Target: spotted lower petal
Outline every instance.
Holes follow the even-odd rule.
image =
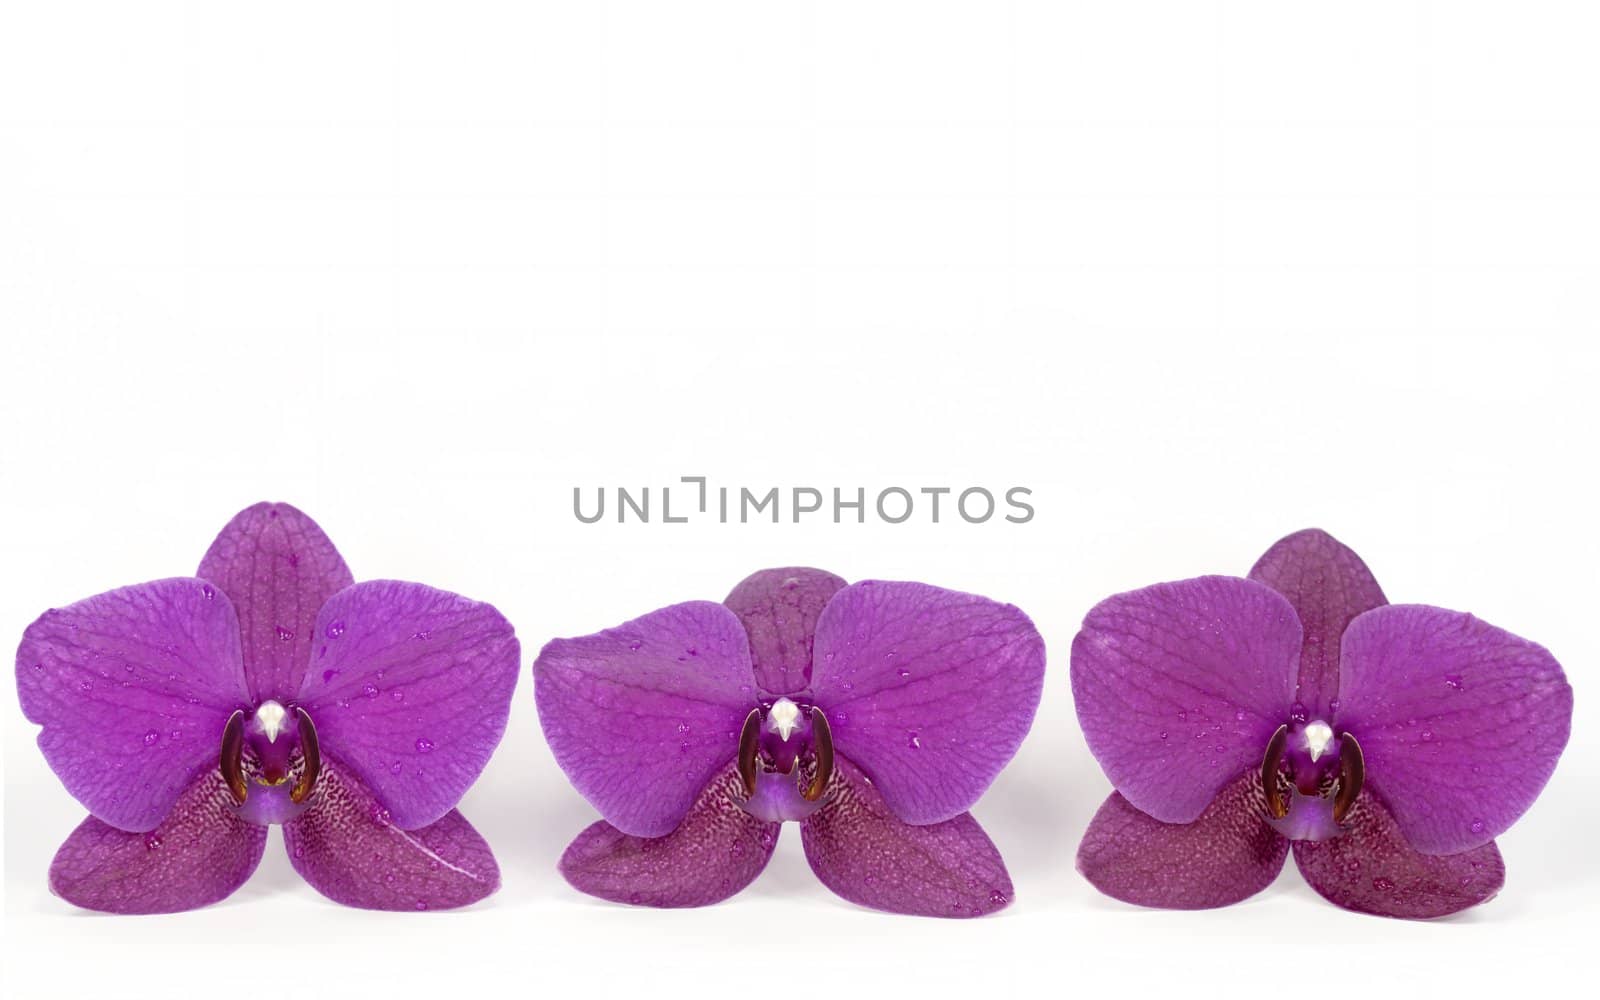
[[[1504,863],[1493,841],[1467,851],[1449,855],[1420,854],[1408,843],[1394,819],[1373,794],[1363,793],[1346,819],[1347,834],[1333,840],[1294,843],[1295,859],[1305,878],[1319,894],[1345,909],[1385,916],[1420,919],[1445,916],[1490,900],[1504,884]]]
[[[1180,824],[1164,824],[1138,809],[1114,791],[1095,814],[1079,847],[1076,866],[1089,882],[1108,896],[1137,905],[1174,909],[1201,909],[1228,905],[1244,900],[1270,885],[1282,869],[1290,844],[1269,826],[1264,815],[1260,777],[1254,773],[1241,776],[1225,787],[1194,822]]]
[[[603,820],[590,825],[571,843],[560,860],[560,873],[579,891],[615,902],[668,908],[710,905],[730,897],[748,886],[766,866],[775,847],[782,824],[759,821],[739,806],[744,786],[736,768],[729,768],[716,777],[705,789],[676,829],[662,837],[644,838],[629,836]]]
[[[16,675],[22,712],[42,728],[37,741],[46,759],[71,794],[102,822],[124,830],[149,831],[163,821],[198,773],[216,766],[223,727],[247,696],[236,617],[227,597],[203,579],[175,578],[114,590],[44,614],[27,628],[17,652]]]
[[[1006,907],[1016,894],[999,851],[969,812],[928,826],[904,823],[887,804],[872,781],[851,763],[840,758],[823,807],[801,823],[802,843],[811,868],[826,887],[850,902],[891,912],[940,917],[979,917]]]
[[[499,889],[500,871],[487,842],[454,808],[435,822],[413,830],[399,827],[389,812],[359,780],[335,762],[329,760],[313,792],[310,808],[284,825],[285,842],[293,866],[312,887],[338,903],[367,909],[409,911],[447,909],[475,903]]]
[[[89,816],[74,830],[55,855],[48,875],[53,893],[83,908],[122,914],[168,913],[193,909],[222,900],[238,889],[259,865],[267,836],[266,828],[243,821],[233,810],[231,796],[219,772],[212,771],[189,785],[170,812],[152,831],[128,833]]]

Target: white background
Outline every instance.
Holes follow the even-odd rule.
[[[553,871],[561,847],[593,817],[545,751],[525,676],[502,749],[461,807],[497,849],[506,887],[486,904],[454,914],[374,914],[338,908],[297,880],[275,836],[257,876],[226,904],[178,917],[131,919],[80,914],[44,891],[50,854],[83,814],[46,768],[4,684],[4,978],[9,997],[254,995],[997,996],[1016,989],[1072,995],[1500,995],[1585,982],[1597,928],[1596,573],[1597,266],[1600,262],[1600,17],[1588,2],[769,3],[241,4],[7,3],[0,33],[0,639],[47,609],[122,584],[192,571],[218,527],[257,499],[293,501],[323,523],[360,577],[409,577],[494,602],[517,624],[527,660],[549,636],[582,634],[677,600],[718,597],[751,569],[794,563],[983,592],[1029,610],[1051,649],[1049,684],[1032,738],[976,811],[1007,857],[1021,898],[1001,916],[973,923],[889,917],[836,901],[808,872],[792,826],[759,883],[727,904],[699,911],[634,911],[578,896]],[[1542,800],[1501,842],[1510,876],[1498,900],[1452,921],[1417,925],[1346,914],[1316,897],[1293,869],[1249,903],[1204,914],[1137,910],[1099,897],[1071,868],[1078,837],[1108,788],[1074,725],[1065,654],[1083,612],[1107,593],[1208,571],[1241,573],[1280,535],[1314,524],[1363,553],[1392,599],[1470,610],[1552,648],[1578,689],[1574,741]],[[656,485],[699,473],[727,486],[1031,486],[1039,514],[1031,524],[579,525],[570,512],[573,486]]]

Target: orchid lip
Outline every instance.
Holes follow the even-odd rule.
[[[1260,775],[1269,823],[1289,839],[1313,841],[1331,839],[1345,833],[1344,824],[1359,795],[1365,780],[1364,756],[1356,739],[1349,732],[1338,732],[1322,719],[1301,719],[1292,717],[1292,721],[1280,726],[1270,739],[1263,758]]]
[[[774,822],[804,818],[817,808],[836,767],[831,730],[824,713],[814,705],[802,705],[787,697],[780,697],[767,706],[755,708],[747,715],[740,734],[737,764],[745,795],[744,808],[754,816]]]
[[[322,768],[320,747],[313,719],[303,706],[286,707],[275,700],[266,700],[248,715],[245,709],[235,710],[225,725],[219,753],[219,768],[238,811],[245,819],[262,824],[285,822],[307,806]]]

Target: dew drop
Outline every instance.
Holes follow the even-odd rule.
[[[1444,681],[1447,687],[1453,690],[1458,691],[1463,690],[1463,679],[1461,675],[1457,674],[1449,674],[1444,676]]]
[[[1373,887],[1379,891],[1383,892],[1392,891],[1395,887],[1395,883],[1389,878],[1381,876],[1372,880]]]
[[[162,846],[163,842],[162,838],[157,834],[153,832],[144,837],[144,843],[148,850],[154,850],[158,849]]]
[[[677,732],[681,734],[686,734],[690,731],[690,727],[687,722],[680,722],[677,726]]]
[[[149,730],[144,734],[142,739],[145,746],[149,747],[153,746],[159,741],[160,735],[156,730]]]
[[[203,584],[201,590],[201,592],[204,599],[211,600],[215,598],[215,588],[209,584]]]
[[[911,675],[911,670],[904,668],[899,668],[897,671],[898,676],[905,679]]]
[[[391,764],[389,769],[392,774],[398,775],[401,773],[403,765],[400,761],[396,761]]]
[[[1168,739],[1168,733],[1165,731],[1161,731],[1159,734],[1159,738],[1162,740]]]
[[[369,699],[378,697],[379,690],[373,683],[369,683],[363,686],[362,691],[363,695]]]
[[[1297,701],[1290,706],[1289,718],[1291,722],[1303,723],[1309,720],[1309,711],[1303,703]]]
[[[434,743],[429,739],[425,737],[418,737],[415,741],[415,748],[418,753],[430,753],[434,748]]]
[[[291,630],[280,625],[275,627],[277,638],[281,641],[291,641],[294,637],[294,632]]]
[[[911,749],[920,749],[922,744],[918,735],[916,732],[908,732],[908,747]]]
[[[1469,827],[1470,832],[1474,834],[1482,834],[1486,828],[1485,822],[1480,819],[1473,821]]]
[[[1242,709],[1236,711],[1234,717],[1236,721],[1241,722],[1245,721],[1247,718],[1247,713]]]
[[[391,697],[393,701],[399,702],[404,700],[404,692],[397,689],[391,692]]]
[[[989,901],[995,905],[1003,905],[1008,902],[1008,897],[1001,889],[994,889],[989,894]]]
[[[629,649],[634,652],[638,652],[642,647],[642,642],[638,640],[634,640],[629,643]]]
[[[422,900],[418,900],[415,905],[415,909],[418,911],[424,911],[428,909],[428,905],[426,901]]]
[[[342,635],[345,630],[345,623],[341,620],[330,623],[325,630],[325,634],[329,639],[337,638]]]
[[[424,641],[429,639],[433,636],[431,630],[424,629],[413,633],[411,638],[415,640]]]
[[[1434,735],[1430,729],[1424,729],[1420,735],[1421,740],[1425,742],[1432,742]]]

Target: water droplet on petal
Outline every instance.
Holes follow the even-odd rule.
[[[330,623],[326,628],[325,633],[328,638],[337,638],[342,635],[345,630],[345,623],[341,620]]]
[[[291,641],[294,637],[294,632],[291,630],[280,625],[281,626],[275,626],[275,630],[277,637],[280,641]]]
[[[415,747],[418,753],[430,753],[434,748],[434,744],[430,739],[423,737],[418,737],[415,741]]]
[[[149,730],[144,734],[142,739],[145,746],[149,747],[154,745],[159,741],[160,735],[156,730]]]
[[[398,775],[401,773],[403,766],[401,762],[396,761],[391,764],[389,771],[393,774]]]
[[[203,584],[201,590],[201,592],[204,599],[211,600],[215,598],[215,588],[209,584]]]
[[[1444,676],[1444,683],[1451,689],[1457,691],[1463,690],[1463,679],[1461,675],[1457,674],[1449,674]]]
[[[369,699],[378,697],[379,689],[373,684],[369,683],[363,686],[362,691],[363,695]]]
[[[1374,888],[1383,892],[1392,891],[1395,887],[1395,883],[1390,879],[1386,877],[1379,877],[1374,879],[1372,883]]]
[[[152,850],[158,849],[162,846],[163,842],[162,838],[157,834],[153,832],[144,837],[144,842],[147,849]]]
[[[1471,833],[1475,834],[1482,834],[1486,828],[1485,822],[1480,819],[1473,821],[1469,827]]]
[[[911,749],[920,749],[921,745],[920,738],[916,732],[908,732],[908,747]]]

